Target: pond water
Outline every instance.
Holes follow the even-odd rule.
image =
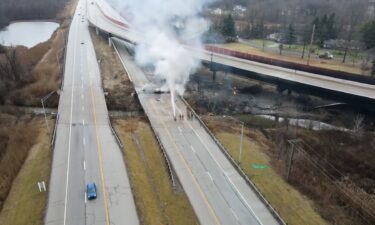
[[[306,128],[309,128],[313,130],[337,130],[345,132],[350,132],[350,130],[342,127],[339,127],[329,124],[323,122],[306,119],[302,119],[288,118],[289,122],[289,124],[294,126]],[[267,115],[257,115],[260,117],[271,120],[275,121],[276,119],[276,117],[275,116]],[[280,117],[278,118],[279,122],[285,121],[283,117]]]
[[[56,29],[60,26],[58,25],[60,24],[53,22],[29,21],[31,22],[15,22],[6,27],[2,30],[0,30],[0,44],[7,46],[11,46],[22,45],[30,48],[40,43],[48,40]]]

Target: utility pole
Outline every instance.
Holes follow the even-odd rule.
[[[311,51],[312,45],[314,41],[315,29],[316,25],[314,23],[313,27],[311,39],[309,47],[308,57],[307,64],[308,66],[310,61]]]
[[[291,146],[291,152],[289,156],[288,166],[287,171],[287,181],[289,181],[289,178],[292,167],[294,154],[295,152],[295,144],[296,144],[302,141],[301,139],[292,139],[294,140],[289,140],[287,141],[291,144],[292,148]]]
[[[239,165],[241,162],[242,155],[243,143],[243,134],[244,126],[244,122],[240,121],[242,123],[241,130],[240,145],[239,160]]]
[[[44,105],[44,101],[45,100],[41,99],[41,103],[43,108],[44,117],[46,126],[47,128],[47,132],[49,132],[49,126],[46,115],[46,111]]]
[[[43,109],[44,117],[47,129],[47,131],[48,133],[50,129],[49,128],[49,124],[47,119],[45,107],[44,102],[56,91],[53,91],[51,92],[42,98],[41,97],[41,102]]]
[[[293,159],[294,154],[295,150],[295,146],[294,143],[291,143],[292,146],[290,155],[289,156],[288,166],[287,175],[287,181],[289,181],[289,178],[291,170]]]
[[[244,122],[231,116],[224,116],[226,115],[222,116],[225,118],[229,118],[235,121],[240,123],[241,125],[241,130],[240,143],[239,154],[238,159],[240,165],[241,163],[243,148],[243,138],[244,126]]]

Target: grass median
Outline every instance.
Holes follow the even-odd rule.
[[[177,192],[173,190],[167,171],[167,167],[159,147],[151,129],[147,122],[142,119],[133,119],[124,120],[119,118],[115,122],[115,127],[124,145],[124,156],[133,190],[138,211],[142,224],[150,224],[157,225],[165,224],[188,225],[199,224],[187,197],[184,192]]]

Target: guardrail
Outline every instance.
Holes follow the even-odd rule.
[[[54,150],[55,144],[56,134],[58,123],[59,118],[59,114],[57,112],[56,116],[57,114],[54,126],[54,130],[52,136],[51,145]]]
[[[121,141],[120,138],[119,138],[117,133],[113,127],[110,119],[108,115],[107,117],[109,126],[110,126],[111,131],[114,136],[116,140],[116,141],[121,148],[124,148],[124,146]]]
[[[275,208],[273,208],[269,202],[264,196],[260,190],[256,187],[255,183],[253,183],[242,169],[228,152],[224,146],[222,144],[210,130],[200,117],[185,99],[181,96],[179,97],[182,101],[191,111],[203,127],[219,147],[219,148],[226,157],[234,167],[237,171],[244,179],[248,185],[252,188],[260,200],[264,203],[271,213],[276,220],[282,225],[287,225],[287,223],[283,220],[278,212]]]
[[[161,141],[158,133],[154,129],[152,125],[151,126],[151,127],[153,131],[155,137],[162,152],[164,158],[166,162],[168,169],[168,173],[171,180],[172,182],[172,186],[174,190],[176,187],[176,180],[173,174],[173,168],[170,162],[169,158],[166,153],[165,149]],[[150,122],[149,120],[149,124],[151,124]]]
[[[62,50],[63,54],[63,61],[64,62],[60,63],[60,57],[58,57],[58,53],[59,51],[56,52],[57,55],[56,60],[58,60],[58,62],[57,62],[60,66],[59,71],[61,79],[60,90],[63,91],[64,84],[65,80],[65,67],[67,54],[67,48],[68,40],[70,32],[70,26],[72,21],[71,17],[70,19],[69,26],[65,29],[67,29],[67,31],[64,35],[64,46]],[[59,119],[59,110],[60,104],[58,106],[56,119],[55,121],[53,135],[52,133],[51,146],[52,150],[54,149],[55,145],[56,136],[58,123]],[[60,93],[59,101],[60,103],[61,92]]]

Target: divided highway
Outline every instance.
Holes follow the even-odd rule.
[[[59,103],[57,126],[50,183],[47,209],[45,219],[45,225],[111,225],[123,224],[130,225],[138,225],[139,222],[126,170],[121,152],[111,131],[104,95],[101,85],[100,73],[93,45],[90,37],[86,15],[87,1],[80,0],[71,24],[67,47],[64,80]],[[98,199],[88,201],[85,192],[87,182],[95,182],[97,186]]]
[[[141,103],[154,129],[156,134],[160,139],[162,144],[199,220],[202,225],[210,224],[245,225],[274,225],[279,224],[265,205],[252,190],[249,186],[228,160],[211,137],[196,119],[191,120],[187,120],[186,106],[180,99],[176,99],[176,104],[177,112],[183,114],[186,119],[174,121],[172,113],[172,106],[170,98],[170,94],[156,94],[151,91],[144,90],[145,85],[152,83],[152,77],[147,77],[140,68],[135,65],[133,58],[128,55],[126,43],[117,39],[112,39],[116,47],[126,69],[134,85]]]

